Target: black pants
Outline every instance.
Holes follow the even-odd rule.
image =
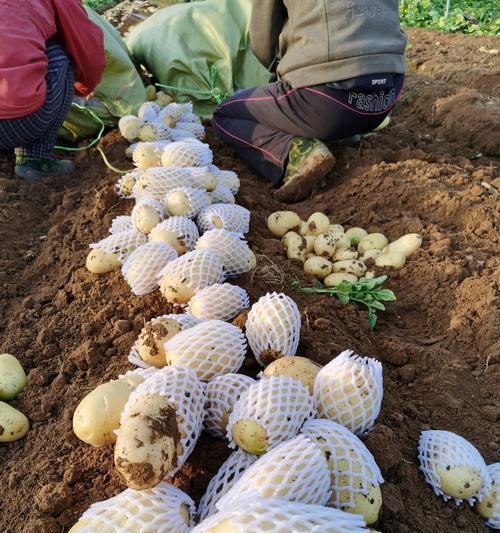
[[[266,178],[276,184],[280,182],[283,175],[292,141],[295,136],[331,141],[343,139],[375,129],[389,113],[400,95],[404,80],[404,74],[376,74],[335,83],[299,88],[294,88],[282,81],[239,92],[220,105],[214,113],[212,124],[218,136],[232,147],[241,157]]]

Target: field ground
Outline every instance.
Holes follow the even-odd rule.
[[[389,286],[399,297],[381,316],[375,332],[369,330],[364,312],[353,305],[342,307],[333,299],[300,295],[289,286],[294,272],[307,284],[300,267],[285,260],[278,241],[271,239],[264,223],[267,214],[284,206],[271,199],[269,187],[209,134],[217,165],[238,171],[243,185],[237,201],[253,211],[249,241],[258,258],[257,271],[237,281],[249,290],[253,302],[267,291],[284,291],[296,300],[302,312],[303,325],[299,354],[325,363],[346,347],[377,358],[384,363],[384,403],[376,427],[366,440],[385,476],[383,513],[377,529],[385,533],[480,533],[488,530],[468,505],[457,507],[436,497],[417,468],[416,451],[420,430],[431,428],[453,430],[473,442],[488,463],[498,460],[499,442],[493,430],[499,415],[497,392],[500,352],[500,317],[499,200],[500,106],[500,56],[479,51],[499,47],[496,39],[446,35],[414,29],[409,57],[412,71],[389,128],[354,147],[333,147],[338,160],[335,170],[312,199],[293,206],[303,217],[318,209],[327,212],[333,221],[383,231],[393,238],[407,232],[423,233],[424,247],[401,271],[391,272]],[[96,278],[83,267],[89,244],[105,236],[113,216],[129,212],[130,205],[114,194],[115,175],[108,170],[95,150],[77,156],[79,171],[70,178],[28,185],[13,177],[11,157],[0,159],[0,288],[0,350],[17,355],[28,373],[28,387],[13,404],[28,416],[33,427],[24,440],[0,448],[0,522],[3,533],[57,533],[69,528],[90,503],[113,496],[124,488],[113,468],[111,448],[95,449],[80,442],[72,432],[72,414],[79,400],[92,388],[128,369],[126,355],[146,319],[171,311],[158,293],[134,298],[119,273]],[[194,454],[178,476],[175,483],[197,498],[229,452],[224,443],[202,437]],[[108,134],[101,144],[113,163],[122,169],[131,165],[124,157],[125,144],[116,131]],[[257,371],[249,358],[244,370]]]

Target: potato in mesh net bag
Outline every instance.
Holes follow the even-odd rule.
[[[203,140],[205,136],[205,129],[203,125],[193,122],[182,122],[177,122],[175,130],[179,130],[184,131],[188,133],[198,139]]]
[[[168,216],[185,216],[189,218],[193,218],[205,207],[209,204],[209,200],[208,193],[203,190],[191,187],[178,187],[167,192],[164,198],[164,202]]]
[[[210,516],[196,526],[190,533],[314,533],[364,533],[368,532],[361,517],[331,508],[276,498],[268,499],[254,495],[232,502],[231,507]]]
[[[122,198],[128,199],[133,198],[133,190],[136,183],[139,179],[142,173],[142,170],[134,170],[127,173],[120,177],[116,184],[116,188],[118,195]]]
[[[208,381],[217,376],[237,371],[242,365],[246,352],[246,340],[242,331],[234,325],[218,320],[207,320],[200,323],[176,335],[165,343],[165,351],[167,364],[174,366],[183,366],[194,370],[200,380]]]
[[[299,501],[304,503],[325,505],[330,496],[330,475],[326,459],[320,448],[310,439],[303,435],[299,435],[281,444],[261,457],[245,471],[236,483],[217,501],[216,508],[223,510],[231,507],[232,503],[246,495],[256,492],[260,496],[270,498],[281,498],[291,501]]]
[[[122,416],[122,421],[128,407],[132,406],[142,395],[156,394],[167,397],[176,410],[178,427],[180,434],[180,440],[177,450],[177,466],[166,475],[173,476],[188,458],[195,446],[203,427],[205,396],[205,386],[197,377],[196,372],[188,368],[182,367],[165,367],[155,371],[153,375],[140,384],[130,396]]]
[[[234,171],[224,170],[219,169],[217,166],[211,164],[210,169],[216,176],[219,184],[228,187],[232,194],[234,195],[238,193],[240,186],[240,181],[238,175]]]
[[[187,252],[194,251],[196,242],[199,238],[198,228],[191,219],[181,216],[173,216],[161,222],[150,231],[149,238],[151,242],[162,242],[171,246],[176,250],[179,256]]]
[[[316,443],[321,449],[328,461],[331,479],[332,494],[328,505],[361,515],[358,509],[361,503],[361,508],[367,509],[368,512],[364,519],[370,524],[377,520],[381,502],[381,494],[379,486],[384,481],[379,468],[373,456],[361,440],[343,426],[335,422],[324,419],[312,419],[305,422],[300,432]]]
[[[146,196],[146,197],[139,199],[136,203],[131,214],[132,221],[135,229],[146,235],[164,218],[165,214],[162,203],[151,197]]]
[[[159,112],[158,117],[163,120],[164,117],[168,117],[174,121],[174,123],[180,120],[182,116],[187,114],[191,114],[193,110],[192,103],[177,103],[173,102],[173,103],[167,105]]]
[[[185,112],[184,114],[183,112],[178,121],[178,122],[185,123],[190,123],[202,124],[201,120],[198,116],[191,112]]]
[[[168,140],[173,142],[174,138],[171,131],[174,131],[162,122],[158,121],[153,122],[148,122],[140,126],[138,133],[140,141],[145,142],[152,142]]]
[[[139,169],[146,169],[150,167],[157,167],[161,165],[161,157],[163,149],[171,142],[169,141],[158,141],[156,142],[141,142],[137,143],[132,152],[132,159],[135,166]]]
[[[127,141],[131,142],[138,138],[139,129],[140,125],[140,120],[137,116],[131,115],[125,115],[119,119],[118,126],[120,133]]]
[[[371,430],[380,411],[383,396],[382,365],[376,359],[355,355],[352,351],[348,350],[343,352],[322,368],[316,378],[314,386],[314,395],[315,405],[320,417],[330,419],[343,425],[355,434],[362,436]]]
[[[251,307],[246,324],[246,333],[250,347],[259,363],[264,366],[277,359],[284,356],[294,356],[297,350],[300,336],[301,318],[298,308],[295,302],[285,294],[273,292],[263,296]]]
[[[191,299],[185,311],[202,320],[219,320],[228,321],[237,316],[241,311],[249,306],[249,298],[245,289],[228,283],[222,284],[215,284],[198,291]]]
[[[240,374],[229,373],[214,378],[207,383],[206,392],[207,401],[205,407],[206,413],[204,421],[204,428],[210,434],[217,437],[225,437],[229,417],[235,404],[243,393],[247,390],[249,386],[255,383],[255,380],[246,375]]]
[[[133,224],[131,216],[119,215],[114,218],[111,223],[109,230],[108,230],[110,234],[117,234],[122,232],[134,230]]]
[[[196,244],[196,250],[213,250],[218,254],[222,261],[224,268],[224,272],[227,277],[236,277],[253,269],[256,265],[256,260],[255,256],[245,240],[243,235],[238,233],[230,232],[224,229],[214,229],[206,232],[200,237]]]
[[[316,413],[313,404],[313,399],[308,390],[300,381],[288,376],[264,376],[260,380],[249,386],[236,402],[230,415],[227,427],[227,436],[230,442],[229,446],[233,448],[237,445],[249,453],[253,453],[259,455],[275,447],[280,443],[294,437],[307,419],[314,417]]]
[[[123,263],[126,258],[139,247],[147,243],[147,239],[145,235],[136,231],[135,229],[131,229],[131,230],[115,233],[107,237],[96,243],[89,244],[90,248],[100,250],[108,254],[112,254],[116,256],[119,262]]]
[[[141,123],[154,122],[158,119],[158,116],[161,110],[160,106],[157,103],[148,101],[142,104],[139,108],[138,113],[138,117]]]
[[[145,295],[155,290],[158,286],[158,273],[171,261],[177,258],[177,253],[174,248],[163,243],[149,242],[139,247],[131,254],[126,259],[122,267],[122,273],[125,279],[131,288],[132,292],[136,295]]]
[[[189,167],[206,167],[212,163],[212,153],[208,145],[203,143],[195,142],[178,141],[171,143],[164,148],[161,157],[161,162],[162,166]]]
[[[193,526],[195,507],[193,500],[181,490],[166,482],[162,482],[154,488],[140,491],[128,489],[109,499],[92,504],[88,510],[84,512],[77,523],[69,530],[74,533],[89,533],[94,532],[105,533],[130,532],[181,533],[188,533]]]
[[[486,493],[480,502],[476,503],[476,509],[483,518],[487,519],[486,525],[493,529],[500,529],[500,462],[489,465],[487,467],[491,480],[491,484]]]
[[[226,186],[219,183],[218,182],[216,187],[213,191],[209,192],[209,196],[213,204],[219,204],[217,203],[226,204],[235,204],[235,198],[233,194],[230,189]]]
[[[425,481],[431,485],[435,493],[446,501],[453,498],[458,506],[465,499],[471,506],[476,501],[481,501],[490,488],[491,481],[487,466],[479,451],[468,441],[455,433],[439,430],[421,431],[419,442],[418,457],[420,464],[420,469],[424,472]]]
[[[167,365],[164,346],[165,342],[181,331],[189,328],[201,322],[192,315],[186,314],[168,314],[153,318],[145,324],[131,350],[128,357],[129,362],[143,368],[147,368],[151,367],[161,368]]]
[[[222,261],[216,252],[206,250],[195,250],[186,254],[171,262],[158,274],[160,281],[160,291],[167,301],[173,304],[181,306],[187,304],[191,298],[197,291],[224,280]]]
[[[250,212],[245,208],[236,204],[212,204],[201,210],[197,218],[197,224],[201,233],[214,229],[224,229],[228,231],[244,234],[248,233],[249,229],[250,216]]]
[[[211,479],[203,496],[200,501],[198,508],[198,513],[201,521],[208,516],[217,512],[216,505],[218,501],[239,479],[244,472],[253,464],[257,461],[258,457],[240,450],[235,450],[221,466],[215,476]]]

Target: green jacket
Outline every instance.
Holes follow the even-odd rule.
[[[250,34],[252,49],[259,60],[267,68],[273,68],[274,61],[279,61],[277,69],[278,76],[288,82],[295,88],[344,80],[359,76],[381,73],[405,73],[404,54],[407,38],[400,26],[398,0],[253,0]]]

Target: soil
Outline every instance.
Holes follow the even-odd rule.
[[[298,265],[284,259],[280,243],[269,234],[264,223],[269,212],[286,207],[271,198],[270,188],[210,134],[209,138],[218,166],[238,171],[243,185],[236,201],[252,210],[250,243],[258,259],[257,270],[236,281],[248,289],[252,302],[268,291],[284,291],[298,302],[303,321],[299,354],[324,364],[346,347],[381,360],[384,366],[384,401],[377,425],[364,441],[375,456],[385,478],[383,511],[376,529],[386,533],[488,531],[470,506],[443,502],[424,481],[416,460],[419,431],[431,428],[453,431],[473,442],[488,464],[498,460],[499,441],[494,429],[500,413],[497,394],[500,363],[500,327],[499,192],[500,105],[498,99],[499,57],[480,52],[479,47],[495,48],[496,39],[448,36],[420,30],[411,32],[410,63],[415,66],[389,127],[356,146],[335,146],[336,168],[312,198],[292,207],[304,218],[314,211],[325,211],[334,222],[381,231],[394,238],[411,231],[424,235],[424,246],[400,271],[390,271],[388,285],[399,297],[380,317],[375,331],[370,331],[364,311],[354,305],[341,306],[333,297],[302,295],[291,288],[292,275],[297,274],[303,284],[312,284]],[[95,277],[83,267],[89,244],[105,236],[113,216],[129,213],[132,204],[117,197],[113,187],[118,177],[106,168],[97,151],[77,155],[78,172],[72,177],[28,185],[13,176],[11,156],[0,158],[0,287],[0,350],[17,355],[29,376],[26,388],[12,404],[30,417],[31,429],[23,440],[0,447],[0,528],[4,533],[58,532],[67,530],[92,502],[109,498],[124,489],[113,467],[112,447],[97,449],[80,442],[72,432],[72,413],[82,397],[99,384],[129,369],[127,354],[146,320],[171,311],[158,292],[135,298],[118,272]],[[176,477],[175,484],[197,499],[229,452],[225,442],[202,436],[194,453]],[[129,168],[123,154],[126,144],[114,130],[103,139],[102,146],[114,166]],[[254,374],[257,366],[248,358],[244,370]]]

